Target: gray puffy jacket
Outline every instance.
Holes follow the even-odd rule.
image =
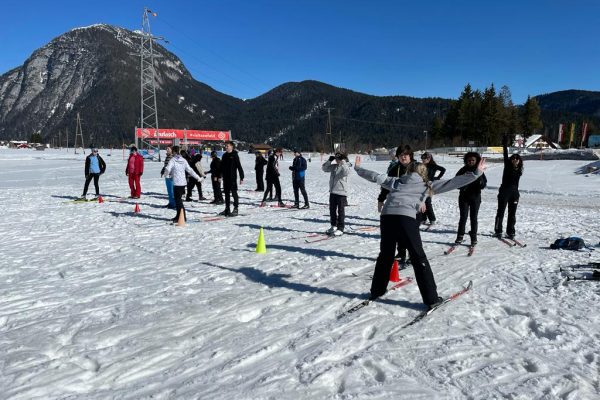
[[[382,174],[359,167],[355,167],[357,174],[367,180],[378,183],[382,187],[390,191],[385,201],[381,214],[384,215],[402,215],[415,218],[421,204],[429,195],[429,188],[420,175],[414,172],[400,177],[388,177],[387,174]],[[477,175],[471,172],[446,180],[438,180],[430,182],[433,194],[438,194],[462,187],[476,180],[481,173],[479,170],[476,170]]]
[[[330,193],[339,195],[343,196],[347,196],[347,178],[350,172],[350,167],[346,161],[340,161],[335,164],[328,160],[322,166],[323,171],[330,173],[329,185]]]

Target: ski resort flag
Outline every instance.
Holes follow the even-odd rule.
[[[558,143],[561,143],[563,140],[563,124],[559,124],[558,135]]]
[[[575,130],[575,124],[573,123],[571,123],[570,130],[570,145],[574,142]]]

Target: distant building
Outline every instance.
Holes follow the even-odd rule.
[[[29,148],[28,142],[26,141],[20,141],[12,140],[10,141],[9,142],[9,148]]]
[[[525,141],[522,135],[516,135],[513,144],[514,148],[515,147],[533,150],[556,149],[560,149],[560,145],[551,141],[551,139],[546,136],[537,134],[531,136]]]
[[[268,152],[272,150],[272,146],[265,144],[252,144],[249,149],[249,153],[253,153],[260,152],[264,155],[268,153]]]

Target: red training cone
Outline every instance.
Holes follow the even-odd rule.
[[[401,278],[400,280],[398,265],[398,261],[396,260],[395,259],[390,273],[390,279],[388,279],[392,282],[400,282]]]
[[[103,203],[104,201],[102,196],[98,196],[98,203]]]
[[[138,203],[136,203],[135,206],[134,212],[137,213],[141,212],[140,211],[140,208]]]

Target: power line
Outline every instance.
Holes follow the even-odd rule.
[[[402,124],[383,122],[376,121],[362,120],[358,119],[341,117],[337,116],[333,116],[332,118],[337,119],[350,121],[370,124],[377,125],[382,125],[400,127],[422,128],[424,125],[428,125],[427,123],[421,124],[423,125],[407,124]]]
[[[208,67],[234,81],[256,91],[261,92],[261,89],[238,79],[207,63],[193,54],[190,54],[174,45],[171,45],[180,51],[186,53]],[[257,77],[221,56],[213,51],[204,48],[204,52],[210,53],[221,60],[225,63],[252,78],[253,80],[258,81],[267,86],[269,85]],[[178,27],[173,26],[170,22],[161,17],[160,21],[173,29],[186,39],[199,48],[201,47],[198,43]]]

